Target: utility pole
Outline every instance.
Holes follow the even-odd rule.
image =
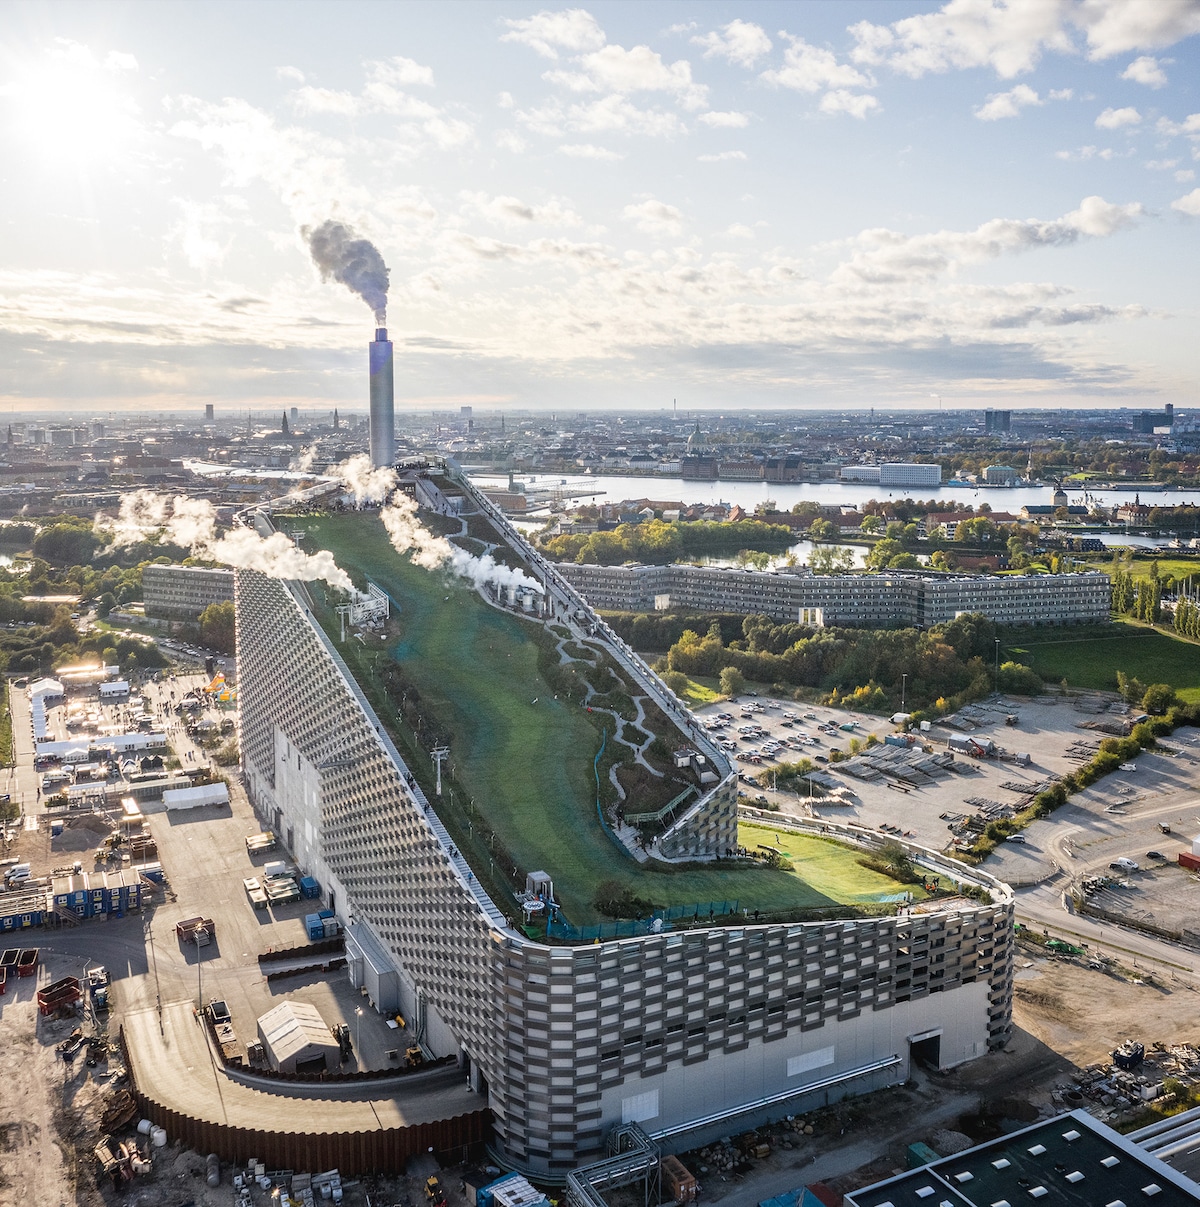
[[[1000,639],[996,637],[995,642],[995,689],[998,693],[999,688],[998,683],[1000,648]]]
[[[906,695],[906,685],[907,673],[902,673],[902,685],[901,706],[900,711],[904,712],[905,699]]]

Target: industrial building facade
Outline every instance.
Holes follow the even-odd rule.
[[[652,566],[637,565],[603,566],[562,563],[556,569],[599,610],[646,611],[674,609],[763,614],[780,621],[795,621],[801,612],[818,613],[823,624],[853,627],[928,626],[952,620],[961,612],[982,613],[998,623],[1017,625],[1064,625],[1107,622],[1110,614],[1110,579],[1100,572],[1053,575],[941,575],[901,573],[823,575],[757,571],[686,565]]]
[[[143,598],[146,615],[154,618],[182,621],[195,621],[208,606],[215,603],[232,602],[234,595],[234,574],[232,570],[172,565],[150,564],[143,568]]]
[[[682,1148],[773,1112],[906,1080],[913,1052],[949,1068],[1007,1042],[1011,1030],[1012,896],[1005,887],[956,865],[942,870],[983,884],[982,902],[965,898],[892,916],[805,923],[699,925],[690,930],[571,946],[530,940],[481,889],[358,686],[309,609],[303,588],[242,569],[236,575],[240,683],[239,728],[245,783],[260,818],[284,838],[300,868],[326,885],[330,904],[346,927],[348,974],[381,1010],[400,1010],[431,1055],[457,1055],[471,1084],[492,1108],[497,1157],[522,1171],[554,1178],[601,1154],[612,1126],[635,1121],[654,1137]],[[736,820],[733,792],[713,794],[708,805]]]

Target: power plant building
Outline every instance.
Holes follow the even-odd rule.
[[[242,766],[248,791],[259,817],[284,839],[298,865],[322,882],[347,934],[348,974],[382,1008],[399,1010],[429,1055],[454,1058],[492,1111],[496,1157],[523,1172],[558,1179],[578,1164],[602,1156],[612,1127],[636,1123],[665,1146],[683,1148],[834,1097],[905,1081],[914,1056],[948,1068],[1006,1044],[1011,1032],[1013,900],[1007,887],[947,860],[938,871],[977,886],[975,894],[932,901],[884,916],[757,923],[739,913],[734,917],[583,943],[529,938],[513,901],[493,901],[450,835],[317,617],[302,586],[241,569],[236,573]],[[736,774],[703,733],[685,739],[708,757],[719,779],[679,817],[673,852],[703,860],[726,852],[737,826]],[[667,697],[648,671],[635,671],[613,638],[611,654],[652,700]],[[548,572],[546,585],[583,616],[592,610],[566,583]],[[487,516],[492,511],[464,480],[465,501]],[[537,556],[510,537],[510,544],[533,568]]]

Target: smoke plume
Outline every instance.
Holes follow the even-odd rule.
[[[490,554],[473,555],[441,536],[433,534],[419,520],[417,502],[399,491],[380,514],[393,545],[399,553],[408,555],[413,564],[431,571],[444,569],[470,582],[477,588],[488,582],[500,587],[527,587],[541,593],[543,588],[536,581],[521,571],[496,561]]]
[[[360,296],[374,310],[377,326],[385,327],[389,271],[379,251],[369,240],[359,237],[351,227],[334,220],[328,220],[316,227],[302,227],[301,232],[324,281],[336,280]]]
[[[263,538],[251,527],[235,528],[218,537],[215,509],[209,501],[178,496],[173,499],[142,489],[125,496],[115,521],[99,515],[95,522],[96,531],[111,538],[113,545],[124,546],[147,540],[162,539],[190,550],[193,556],[232,567],[254,569],[274,578],[307,581],[321,580],[347,591],[351,585],[350,577],[337,566],[330,552],[322,550],[309,554],[297,549],[285,534],[277,532]]]
[[[396,473],[392,468],[384,466],[373,469],[370,456],[364,453],[355,455],[344,462],[329,468],[329,473],[340,480],[352,494],[356,504],[367,503],[383,503],[396,486]]]

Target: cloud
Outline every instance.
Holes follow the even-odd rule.
[[[461,194],[465,208],[493,222],[511,226],[527,224],[567,227],[579,227],[584,223],[580,216],[556,197],[541,205],[533,205],[507,195],[490,196],[481,192]]]
[[[1172,209],[1184,214],[1195,217],[1200,217],[1200,187],[1171,202]]]
[[[1074,151],[1062,150],[1055,152],[1056,158],[1066,161],[1080,162],[1096,158],[1108,161],[1118,156],[1112,148],[1099,149],[1094,145],[1086,145]]]
[[[739,150],[727,150],[722,152],[702,154],[697,157],[698,162],[706,163],[710,163],[745,160],[748,158],[746,152]]]
[[[1007,92],[990,94],[985,103],[974,111],[975,118],[985,121],[993,121],[1017,116],[1022,108],[1033,106],[1042,106],[1044,102],[1035,90],[1024,84],[1019,84]]]
[[[1045,52],[1071,56],[1079,53],[1078,37],[1081,33],[1089,59],[1102,60],[1128,51],[1161,49],[1200,31],[1200,7],[1189,0],[1050,0],[951,0],[936,11],[907,17],[885,26],[862,20],[848,30],[857,42],[851,60],[863,65],[886,65],[915,79],[927,74],[988,67],[1005,80],[1033,70]]]
[[[1097,128],[1113,130],[1125,127],[1136,126],[1142,122],[1142,116],[1136,108],[1132,107],[1113,108],[1109,107],[1102,111],[1097,117],[1094,124]]]
[[[840,63],[831,51],[808,44],[803,38],[784,34],[790,45],[785,49],[783,67],[762,72],[761,78],[770,83],[798,91],[813,93],[828,88],[870,87],[872,82],[868,77],[850,64]]]
[[[494,136],[495,145],[503,149],[518,155],[526,150],[527,143],[515,131],[507,130],[500,130]]]
[[[1168,79],[1158,60],[1151,56],[1141,56],[1133,61],[1121,74],[1121,79],[1139,83],[1154,89],[1164,88],[1168,84]]]
[[[556,12],[544,10],[532,17],[505,21],[510,31],[501,37],[501,41],[524,44],[546,58],[556,61],[560,49],[572,53],[592,51],[603,46],[606,40],[604,33],[594,18],[584,9],[572,9]]]
[[[612,44],[576,59],[580,71],[556,70],[546,73],[544,79],[575,92],[607,92],[620,94],[653,91],[671,93],[686,109],[697,109],[706,105],[707,87],[696,83],[692,77],[690,64],[684,59],[667,65],[658,53],[643,44],[629,49]]]
[[[306,79],[305,74],[300,69],[286,64],[275,69],[276,78],[297,83],[303,84]]]
[[[749,123],[749,116],[745,113],[726,111],[710,111],[699,115],[698,121],[713,128],[745,128]]]
[[[190,266],[203,272],[216,267],[224,261],[230,249],[232,240],[220,238],[219,231],[228,223],[228,212],[216,205],[176,198],[175,203],[182,215],[172,228],[169,237],[177,246]]]
[[[1006,3],[1002,0],[952,0],[938,11],[905,18],[884,27],[863,20],[849,29],[857,44],[850,57],[857,63],[869,65],[888,64],[893,70],[913,78],[967,68],[990,67],[1003,79],[1032,70],[1045,48],[1071,54],[1072,40],[1063,26],[1063,4],[1054,2]]]
[[[882,283],[929,279],[957,271],[960,267],[1042,247],[1070,245],[1082,236],[1101,238],[1134,224],[1144,211],[1140,203],[1112,204],[1097,196],[1090,196],[1069,214],[1053,221],[993,219],[968,232],[944,231],[910,237],[885,229],[866,230],[850,243],[855,252],[834,271],[834,279],[845,281],[855,279],[870,283]]]
[[[1184,183],[1194,180],[1196,175],[1195,171],[1191,169],[1184,169],[1174,172],[1174,178],[1177,182]]]
[[[406,91],[409,86],[433,86],[432,69],[400,56],[391,59],[366,62],[364,88],[358,93],[303,84],[288,94],[293,111],[306,116],[328,115],[355,119],[369,115],[387,115],[402,119],[400,130],[409,137],[411,149],[416,150],[426,141],[442,149],[458,147],[470,141],[474,133],[472,125],[435,105]]]
[[[736,19],[721,28],[719,32],[712,32],[692,39],[693,43],[704,48],[704,58],[723,57],[731,62],[749,69],[753,67],[757,60],[772,49],[772,42],[763,29],[756,24]]]
[[[676,114],[665,110],[640,108],[621,95],[613,94],[593,101],[563,106],[555,99],[538,109],[519,111],[516,116],[527,127],[543,136],[558,137],[565,131],[584,133],[617,133],[631,136],[668,137],[684,134],[686,128]]]
[[[589,159],[600,161],[619,161],[624,159],[624,155],[615,151],[592,144],[565,144],[558,147],[559,152],[572,158]]]
[[[1165,117],[1160,117],[1155,128],[1160,134],[1170,137],[1182,134],[1188,137],[1200,136],[1200,112],[1188,116],[1182,122],[1177,123]]]
[[[845,113],[862,121],[868,114],[880,108],[878,100],[873,95],[852,93],[844,89],[836,89],[824,94],[819,105],[821,112],[832,115]]]
[[[677,207],[649,198],[639,203],[627,205],[622,213],[626,219],[635,223],[639,230],[654,235],[680,235],[682,227],[682,213]]]
[[[402,87],[414,85],[433,86],[434,82],[432,69],[403,56],[393,56],[384,60],[369,63],[372,77],[376,82]]]
[[[1074,9],[1073,22],[1085,31],[1091,59],[1103,59],[1134,50],[1164,48],[1200,32],[1200,7],[1191,0],[1128,0],[1124,3],[1112,3],[1108,0],[1082,0]]]

